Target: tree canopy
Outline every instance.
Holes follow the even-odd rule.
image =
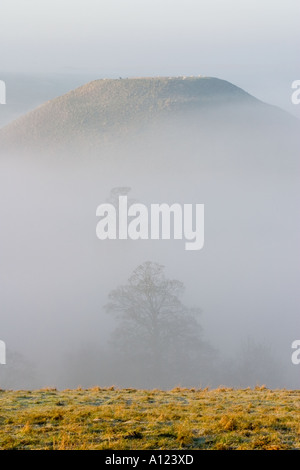
[[[181,281],[166,278],[163,265],[151,262],[145,262],[134,270],[126,285],[119,286],[110,293],[106,311],[115,315],[119,323],[113,335],[113,345],[122,355],[124,362],[130,363],[135,370],[148,374],[153,379],[161,380],[162,377],[171,377],[178,381],[182,381],[191,369],[196,373],[208,349],[202,338],[202,329],[198,321],[199,309],[186,307],[180,299],[184,291],[184,286]]]

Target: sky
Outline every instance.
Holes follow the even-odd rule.
[[[0,72],[37,73],[91,73],[97,78],[120,76],[124,77],[165,75],[169,76],[196,75],[214,76],[231,81],[262,100],[282,107],[300,116],[298,108],[291,104],[291,83],[300,78],[300,64],[298,59],[300,50],[300,35],[299,28],[300,4],[298,0],[242,0],[135,0],[42,0],[2,0],[0,22]]]

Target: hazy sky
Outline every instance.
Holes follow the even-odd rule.
[[[300,78],[299,52],[300,46],[299,18],[300,14],[300,0],[225,0],[62,0],[1,0],[0,33],[0,71],[43,72],[81,71],[94,73],[95,77],[173,75],[208,75],[226,79],[244,88],[264,100],[297,112],[290,104],[291,82]]]

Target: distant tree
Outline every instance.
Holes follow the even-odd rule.
[[[247,338],[247,339],[242,346],[240,353],[237,359],[236,369],[237,385],[245,387],[247,386],[266,385],[272,388],[285,386],[285,369],[279,358],[277,356],[276,351],[273,351],[270,345],[259,342],[251,338]]]
[[[182,282],[166,278],[164,274],[164,267],[156,263],[146,262],[136,268],[126,284],[115,289],[109,295],[109,302],[106,306],[106,311],[115,315],[120,323],[113,334],[113,343],[116,349],[121,353],[125,363],[130,364],[134,369],[136,374],[141,373],[149,378],[152,386],[154,381],[161,383],[162,379],[181,383],[187,380],[188,371],[193,373],[193,380],[199,383],[201,379],[200,372],[204,357],[208,352],[209,348],[202,339],[202,329],[197,320],[199,309],[189,308],[183,305],[180,299],[185,287]]]
[[[131,190],[131,188],[129,187],[115,187],[111,189],[109,197],[106,200],[107,202],[112,204],[117,207],[119,202],[119,196],[128,196],[128,194]]]
[[[0,365],[0,389],[31,389],[36,387],[38,383],[36,373],[35,366],[26,358],[21,354],[15,351],[8,350],[7,352],[6,365]]]

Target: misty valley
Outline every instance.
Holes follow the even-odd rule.
[[[163,77],[119,80],[96,80],[49,101],[0,129],[1,156],[0,160],[1,260],[1,302],[3,314],[1,333],[7,347],[6,365],[0,367],[0,388],[38,388],[47,385],[62,388],[110,386],[169,389],[177,385],[188,387],[208,386],[251,387],[261,384],[271,387],[298,387],[297,367],[291,362],[291,347],[299,319],[299,246],[300,224],[296,216],[299,205],[297,119],[278,109],[262,102],[230,83],[216,78]],[[205,208],[205,244],[204,239],[204,204]]]

